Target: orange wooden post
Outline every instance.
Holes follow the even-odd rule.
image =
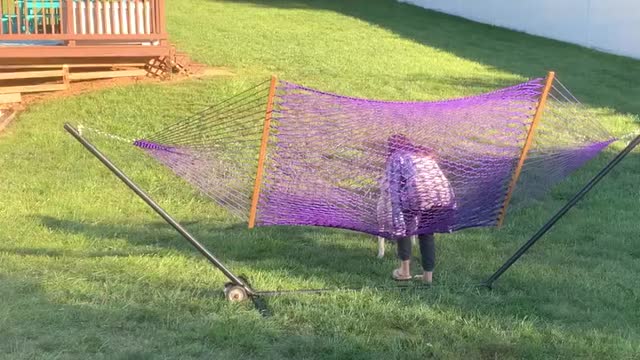
[[[25,29],[25,33],[33,34],[37,34],[36,29],[35,31],[36,26],[32,26],[31,22],[34,21],[35,23],[35,18],[30,16],[29,15],[27,7],[30,0],[24,0],[21,7],[21,11],[23,14],[24,21],[26,22]]]
[[[59,25],[59,34],[64,34],[66,31],[66,21],[67,23],[66,14],[66,3],[64,0],[60,0],[59,3],[58,13]]]
[[[277,76],[272,76],[270,86],[264,123],[260,149],[259,152],[258,164],[252,199],[249,217],[248,227],[251,229],[255,226],[258,202],[261,188],[264,165],[269,137],[273,106],[273,102],[275,95],[277,80]]]
[[[547,76],[544,88],[537,105],[533,120],[530,127],[517,165],[508,188],[508,192],[498,218],[498,227],[501,227],[505,219],[507,208],[511,200],[513,193],[529,151],[534,137],[535,130],[539,123],[547,98],[552,86],[555,76],[555,72],[549,72]]]
[[[89,34],[93,34],[91,25],[93,21],[92,19],[92,15],[91,6],[92,2],[88,0],[84,0],[83,17],[80,17],[82,23],[81,27],[83,36],[84,35]]]
[[[154,29],[154,34],[160,34],[162,33],[160,17],[165,15],[161,13],[160,0],[154,0],[154,7],[155,19],[156,23]]]
[[[17,17],[17,20],[18,28],[16,33],[19,34],[23,33],[22,32],[22,28],[24,20],[23,18],[22,7],[19,7],[19,4],[16,2],[14,2],[14,11]]]
[[[52,34],[56,34],[55,25],[56,22],[55,17],[55,9],[54,0],[50,0],[50,4],[48,9],[49,15],[49,24],[50,30],[48,31]]]
[[[135,0],[135,12],[134,12],[136,27],[136,34],[144,34],[144,31],[142,31],[144,22],[143,20],[144,15],[143,2],[139,0]],[[141,16],[142,13],[142,18]]]
[[[35,34],[39,34],[39,28],[38,21],[40,17],[39,12],[39,1],[41,0],[32,0],[32,4],[33,8],[31,11],[31,15],[28,6],[28,2],[31,0],[25,0],[25,15],[26,17],[30,17],[33,21],[33,29],[35,33]]]
[[[2,21],[3,18],[4,20],[4,0],[0,0],[0,34],[4,34],[4,24]],[[9,17],[8,22],[7,22],[9,27],[11,27],[11,22]]]
[[[165,0],[158,0],[158,12],[159,26],[159,30],[158,34],[161,34],[160,39],[160,45],[165,47],[168,43],[166,33],[167,32],[166,27],[166,19]]]

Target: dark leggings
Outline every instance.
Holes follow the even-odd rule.
[[[422,234],[418,236],[422,261],[423,270],[430,272],[434,270],[435,266],[435,249],[434,234]],[[403,237],[397,240],[398,254],[399,259],[403,261],[410,260],[412,252],[412,243],[410,237]]]

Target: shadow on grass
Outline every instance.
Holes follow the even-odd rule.
[[[433,358],[440,354],[470,354],[484,358],[509,357],[521,358],[541,350],[542,344],[530,344],[516,336],[504,341],[499,331],[493,330],[465,335],[465,342],[457,344],[453,352],[449,347],[450,337],[437,334],[454,334],[460,331],[458,324],[450,318],[449,309],[438,310],[438,314],[428,314],[412,303],[408,309],[386,308],[376,300],[336,298],[313,303],[307,300],[287,309],[292,303],[283,302],[284,311],[271,318],[261,318],[252,311],[220,299],[203,298],[195,304],[193,298],[169,288],[163,291],[172,295],[166,297],[150,296],[143,302],[126,302],[121,299],[100,299],[98,294],[79,293],[68,289],[62,298],[32,279],[2,276],[0,272],[0,296],[10,301],[0,311],[0,358],[78,358],[141,359],[170,358],[193,359],[215,358],[278,359],[288,358],[323,359],[387,359],[392,358],[415,359]],[[510,323],[513,319],[468,313],[463,313],[472,323],[501,322]],[[573,351],[568,345],[554,344],[551,348],[552,352],[567,355]],[[428,315],[418,320],[410,321],[411,313]],[[347,331],[352,321],[361,321],[361,325]],[[178,303],[166,303],[172,297]],[[552,336],[564,336],[560,331]],[[358,306],[359,313],[351,313]]]
[[[367,0],[328,0],[324,1],[306,0],[231,0],[228,2],[253,4],[258,6],[288,9],[315,9],[331,11],[362,20],[384,28],[407,39],[454,54],[459,57],[480,63],[527,78],[542,77],[550,70],[555,70],[562,81],[575,91],[579,98],[592,105],[613,108],[620,112],[640,114],[640,104],[636,100],[640,95],[640,61],[632,59],[598,52],[578,46],[477,23],[390,0],[371,1]],[[484,89],[513,85],[508,83],[471,79],[455,79],[455,86],[479,86]],[[421,74],[413,74],[419,78]],[[274,32],[278,30],[275,24]]]
[[[222,299],[176,288],[150,289],[143,284],[132,285],[127,291],[149,294],[138,298],[73,288],[57,289],[43,286],[32,279],[7,277],[0,274],[0,296],[9,300],[0,312],[0,352],[12,358],[28,358],[44,356],[58,357],[72,353],[79,357],[106,357],[114,359],[189,358],[267,358],[344,359],[505,358],[540,358],[542,353],[554,357],[622,357],[629,354],[629,349],[615,346],[625,343],[607,329],[588,327],[568,327],[563,324],[544,323],[534,316],[515,316],[512,306],[505,308],[496,305],[513,298],[468,292],[462,302],[453,293],[439,292],[431,295],[417,296],[398,293],[382,297],[377,294],[334,295],[311,298],[307,296],[281,298],[275,301],[274,317],[263,319],[245,306],[229,303]]]
[[[298,278],[320,278],[325,283],[337,286],[356,286],[388,278],[391,270],[390,264],[376,258],[375,238],[346,231],[306,227],[268,227],[249,230],[243,225],[221,226],[204,222],[190,222],[189,231],[223,263],[238,262],[259,270],[292,272]],[[156,254],[164,249],[178,251],[188,256],[200,257],[201,255],[169,225],[163,222],[155,222],[143,224],[91,224],[39,215],[36,220],[49,229],[74,234],[80,234],[90,239],[123,239],[146,254]],[[126,256],[138,253],[136,249],[113,251],[97,250],[87,252],[86,257],[115,256]],[[35,255],[57,256],[62,254],[56,250],[24,249],[28,253]],[[349,236],[350,241],[339,241]],[[394,258],[391,254],[388,259]]]

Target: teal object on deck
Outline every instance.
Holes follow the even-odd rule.
[[[60,0],[55,0],[51,1],[47,0],[33,1],[17,0],[16,3],[19,7],[23,7],[29,10],[38,9],[55,9],[60,8]]]

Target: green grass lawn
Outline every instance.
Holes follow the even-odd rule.
[[[637,130],[640,105],[640,62],[445,16],[392,1],[237,1],[184,0],[167,3],[170,39],[199,62],[231,68],[237,77],[127,86],[30,106],[0,137],[0,359],[259,359],[401,359],[640,358],[640,251],[637,245],[640,159],[636,151],[575,208],[489,291],[468,286],[487,277],[624,144],[617,144],[557,188],[543,202],[512,212],[504,229],[476,229],[438,237],[437,285],[428,291],[378,292],[372,287],[392,285],[393,247],[385,260],[376,259],[373,238],[351,232],[316,228],[263,228],[251,231],[158,165],[129,146],[94,135],[95,141],[233,270],[250,277],[257,289],[366,286],[369,291],[287,296],[269,300],[273,316],[264,319],[248,304],[229,304],[219,295],[224,278],[62,129],[64,121],[81,123],[129,138],[141,137],[208,103],[247,88],[274,73],[284,79],[343,94],[388,99],[438,99],[480,93],[542,75],[552,68],[583,102],[599,111],[608,129],[618,135]]]

